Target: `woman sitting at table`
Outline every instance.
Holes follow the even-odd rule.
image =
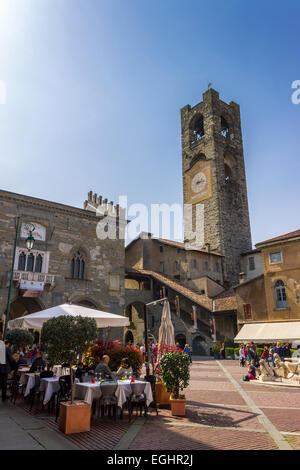
[[[128,377],[133,375],[133,370],[128,359],[129,358],[123,358],[121,362],[120,368],[118,369],[117,374],[118,378],[120,378],[128,376]]]
[[[32,364],[29,372],[31,373],[36,371],[39,369],[44,369],[46,365],[46,364],[43,358],[43,354],[41,351],[37,351],[36,356]]]
[[[80,382],[83,382],[83,376],[86,372],[86,368],[82,362],[79,362],[75,374],[75,378],[79,379]]]

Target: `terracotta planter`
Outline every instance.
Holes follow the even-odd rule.
[[[172,399],[171,397],[170,401],[171,405],[171,414],[174,416],[185,416],[186,412],[185,413],[186,407],[186,400],[185,398],[177,399]]]
[[[75,400],[72,405],[70,401],[68,402],[62,402],[60,405],[59,428],[63,433],[68,434],[90,431],[90,422],[91,408],[89,404],[85,402],[79,400]]]
[[[159,382],[155,383],[155,388],[156,402],[160,404],[161,405],[170,405],[170,393],[167,392],[163,382]]]

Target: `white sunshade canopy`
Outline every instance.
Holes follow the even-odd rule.
[[[8,321],[8,328],[11,329],[15,328],[28,329],[42,329],[43,323],[50,319],[64,315],[79,316],[95,319],[98,328],[113,327],[123,327],[129,325],[129,319],[126,317],[94,309],[72,304],[64,304],[44,310]]]
[[[234,342],[239,343],[247,341],[252,341],[257,343],[281,341],[292,342],[300,340],[300,322],[294,321],[287,322],[277,322],[257,323],[253,323],[245,324],[234,339]]]

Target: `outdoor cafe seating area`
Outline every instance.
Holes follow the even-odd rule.
[[[73,399],[82,401],[91,405],[91,421],[97,421],[105,418],[116,420],[122,418],[125,410],[130,421],[133,413],[147,416],[147,409],[153,401],[152,387],[150,382],[133,376],[114,380],[106,378],[103,373],[97,374],[91,371],[82,376],[81,382],[78,378],[73,379],[74,383]],[[60,404],[71,400],[71,388],[70,369],[64,365],[56,365],[51,368],[40,368],[31,374],[29,365],[20,367],[8,384],[11,402],[16,405],[24,406],[36,414],[47,413],[54,416],[57,422],[59,416]]]

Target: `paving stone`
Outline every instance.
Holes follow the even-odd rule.
[[[295,432],[300,432],[300,410],[290,409],[269,408],[265,408],[261,408],[266,415],[271,421],[280,431]],[[299,405],[300,407],[300,402]]]
[[[145,424],[142,430],[138,435],[129,448],[131,450],[167,450],[224,450],[228,449],[237,450],[252,450],[266,450],[277,449],[277,447],[272,439],[267,435],[262,433],[248,432],[243,432],[232,430],[222,430],[211,428],[207,428],[176,426],[167,426],[150,423],[152,424]]]

